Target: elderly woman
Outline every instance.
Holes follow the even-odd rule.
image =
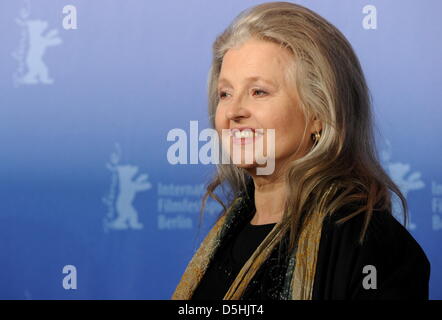
[[[401,199],[405,216],[407,211],[406,199],[381,167],[376,155],[369,91],[359,62],[349,42],[333,25],[307,8],[289,2],[273,2],[258,5],[242,12],[216,40],[213,46],[213,59],[209,81],[209,110],[213,126],[221,137],[223,131],[230,130],[231,135],[222,139],[222,144],[230,156],[235,152],[240,152],[242,161],[217,165],[218,169],[203,198],[202,213],[209,195],[220,202],[225,209],[212,227],[188,265],[173,295],[172,299],[395,299],[408,298],[427,299],[430,265],[424,252],[406,229],[392,215],[391,190]],[[248,143],[262,141],[263,151],[273,148],[275,165],[272,174],[257,174],[262,165],[257,152],[251,154],[253,161],[245,163]],[[214,193],[216,187],[230,186],[227,206]],[[269,134],[274,129],[274,142]]]

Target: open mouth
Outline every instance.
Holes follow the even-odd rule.
[[[257,138],[262,137],[264,133],[264,129],[245,128],[243,129],[232,129],[230,130],[230,134],[232,137],[234,143],[237,144],[244,144],[252,142]]]

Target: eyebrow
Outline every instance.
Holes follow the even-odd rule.
[[[274,81],[267,79],[264,78],[260,76],[250,76],[245,79],[248,83],[258,81],[262,81],[267,83],[273,86],[276,86],[276,84]],[[223,82],[230,84],[230,81],[227,79],[223,77],[224,78],[219,78],[218,83],[219,84]]]

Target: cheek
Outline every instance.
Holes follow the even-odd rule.
[[[276,134],[275,138],[277,147],[276,152],[285,154],[295,152],[301,143],[305,127],[305,123],[302,115],[296,114],[294,111],[289,113],[285,113],[283,117],[278,117],[275,121]]]
[[[269,114],[266,120],[266,127],[275,129],[276,136],[283,138],[288,136],[293,135],[293,132],[298,130],[300,126],[299,122],[293,114],[288,112],[274,112],[273,114]]]

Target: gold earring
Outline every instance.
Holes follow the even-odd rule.
[[[318,131],[314,133],[314,136],[312,133],[312,138],[314,142],[318,142],[320,138],[321,135]]]

